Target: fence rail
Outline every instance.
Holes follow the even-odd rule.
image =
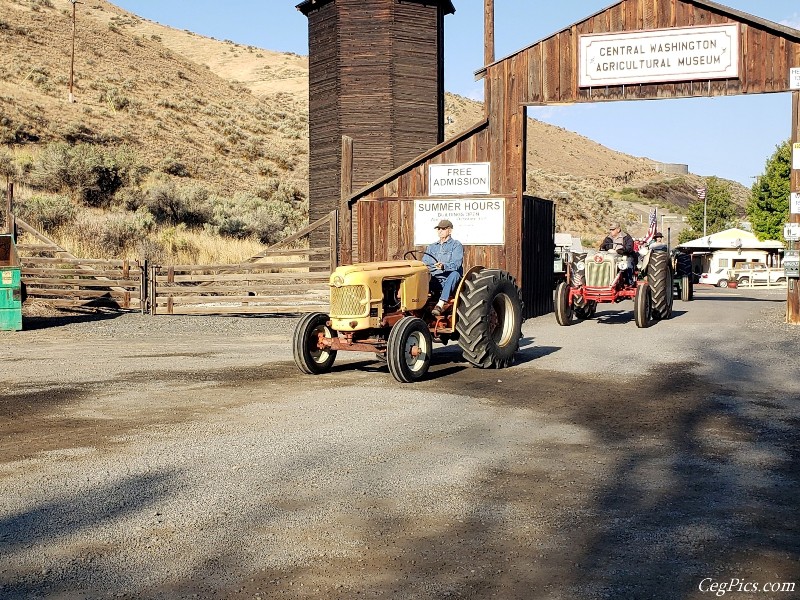
[[[139,310],[153,314],[245,314],[298,313],[328,310],[329,302],[328,282],[331,271],[337,267],[337,213],[334,211],[294,235],[241,263],[229,264],[151,266],[145,261],[86,259],[76,257],[30,225],[19,219],[15,223],[40,244],[19,244],[22,277],[29,297],[39,298],[56,307],[104,306],[122,309]],[[331,246],[319,248],[286,248],[288,244],[304,244],[302,239],[318,229],[327,228]]]
[[[22,256],[20,260],[22,277],[25,284],[28,297],[42,299],[54,306],[67,307],[101,306],[132,310],[144,310],[143,300],[146,296],[146,272],[138,262],[110,260],[106,261],[94,259],[29,257]]]
[[[329,303],[327,282],[330,276],[330,260],[311,260],[316,254],[330,256],[331,248],[265,251],[259,261],[233,265],[194,265],[152,266],[150,272],[150,314],[213,314],[294,313],[327,311]]]

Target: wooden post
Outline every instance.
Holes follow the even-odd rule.
[[[8,181],[7,185],[6,206],[6,231],[14,237],[14,241],[16,241],[15,230],[15,226],[13,214],[13,204],[14,184],[12,181]]]
[[[494,15],[494,0],[484,0],[485,4],[484,25],[484,41],[485,45],[484,52],[484,66],[491,64],[495,61]],[[486,74],[484,77],[484,113],[487,118],[489,115],[488,108],[490,91],[489,84],[489,78]]]
[[[147,259],[143,259],[140,263],[140,311],[142,315],[146,314],[148,294],[148,277],[149,273],[148,271],[149,267]]]
[[[157,315],[157,283],[158,267],[154,265],[151,267],[150,280],[150,289],[149,296],[150,310],[150,314],[154,316]]]
[[[338,211],[335,210],[330,213],[329,228],[330,226],[330,233],[329,237],[330,241],[330,271],[333,272],[338,265]]]
[[[800,324],[800,279],[789,279],[787,289],[787,322],[793,324]],[[800,91],[792,91],[792,130],[790,140],[790,148],[793,148],[793,144],[800,143]],[[792,168],[790,178],[790,191],[793,193],[800,193],[800,170]],[[790,212],[789,219],[789,223],[800,223],[800,213]],[[798,244],[797,242],[789,242],[789,249],[796,249]]]
[[[352,194],[353,174],[353,139],[348,136],[342,136],[341,181],[339,215],[339,245],[340,257],[339,264],[351,264],[353,252],[352,244],[353,235],[352,224],[352,210],[348,200]]]

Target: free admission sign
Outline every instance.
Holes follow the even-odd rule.
[[[490,162],[480,163],[433,164],[429,165],[429,195],[433,196],[444,195],[465,195],[490,194]]]
[[[414,246],[427,245],[439,240],[435,227],[440,220],[447,219],[453,223],[452,237],[465,245],[503,245],[505,229],[505,198],[444,198],[427,200],[414,200]]]
[[[579,87],[592,87],[627,84],[735,78],[739,77],[739,24],[726,24],[713,26],[691,27],[609,34],[591,34],[579,36]]]

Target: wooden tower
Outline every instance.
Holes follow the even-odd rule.
[[[309,19],[309,209],[311,223],[338,207],[341,192],[342,135],[353,138],[353,189],[358,190],[443,141],[444,95],[444,15],[456,12],[451,0],[305,0],[296,6]]]

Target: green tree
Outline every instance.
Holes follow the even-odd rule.
[[[783,224],[788,221],[790,198],[791,146],[788,139],[778,146],[772,156],[766,162],[765,171],[757,180],[752,189],[750,198],[746,207],[746,211],[754,232],[760,240],[772,239],[777,240],[782,239],[783,231]]]
[[[730,228],[738,224],[736,207],[733,202],[729,183],[716,177],[707,177],[703,185],[706,189],[706,200],[699,199],[688,206],[687,217],[690,227],[682,231],[679,237],[679,243],[702,237],[704,233],[704,221],[705,223],[705,235],[711,235]]]

